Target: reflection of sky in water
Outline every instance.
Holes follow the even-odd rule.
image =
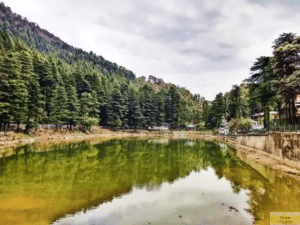
[[[146,188],[134,188],[132,192],[119,198],[115,198],[110,202],[100,205],[96,208],[84,213],[82,212],[70,217],[65,218],[53,224],[67,225],[92,224],[160,224],[252,224],[252,217],[243,209],[248,208],[247,202],[249,198],[245,190],[240,191],[238,194],[233,193],[230,182],[223,178],[219,180],[211,167],[207,171],[193,172],[188,176],[182,179],[176,180],[173,184],[167,183],[162,184],[160,188],[152,191],[147,191]],[[235,207],[239,212],[229,209],[230,206]]]

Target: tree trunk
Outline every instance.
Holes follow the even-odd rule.
[[[16,132],[19,132],[20,128],[19,130],[20,125],[20,122],[17,122],[17,128]]]
[[[292,109],[291,104],[291,100],[289,97],[289,108],[288,106],[289,110],[288,108],[289,112],[289,124],[292,125]]]
[[[297,116],[296,118],[297,114],[296,116],[297,111],[295,105],[295,99],[293,96],[292,101],[292,105],[293,119],[293,125],[296,126],[297,122]]]
[[[270,124],[270,108],[268,102],[267,105],[267,116],[266,114],[267,118],[266,116],[267,120],[267,127],[269,130]]]
[[[264,128],[267,128],[267,107],[265,103],[263,105],[263,113],[264,113],[263,118],[264,122],[263,120],[264,124]]]
[[[288,104],[287,103],[289,102],[286,101],[285,109],[286,119],[285,123],[288,123],[289,118],[288,115]]]
[[[6,132],[7,128],[7,122],[4,122],[4,132]]]
[[[282,123],[281,119],[281,115],[280,111],[281,109],[281,105],[280,101],[278,101],[277,106],[278,106],[279,120],[279,125],[283,124]]]
[[[293,126],[297,125],[296,124],[296,114],[295,105],[294,98],[292,98],[291,101],[292,112],[293,120]]]

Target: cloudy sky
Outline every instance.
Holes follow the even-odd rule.
[[[257,57],[272,54],[272,42],[283,32],[293,32],[300,35],[300,4],[298,0],[159,0],[70,0],[2,0],[6,5],[11,7],[12,11],[17,13],[57,36],[69,44],[100,55],[109,60],[132,70],[138,77],[152,75],[189,89],[193,93],[197,93],[212,101],[217,93],[229,91],[234,84],[239,84],[249,76],[249,69]]]

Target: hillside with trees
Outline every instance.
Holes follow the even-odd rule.
[[[86,52],[68,45],[52,34],[17,14],[12,13],[10,8],[1,3],[0,8],[1,25],[0,30],[0,129],[4,129],[11,123],[21,124],[26,123],[27,130],[43,123],[53,123],[59,127],[63,124],[69,124],[71,130],[74,125],[82,125],[88,129],[92,126],[98,124],[114,128],[127,127],[139,128],[161,124],[164,122],[168,123],[173,127],[182,126],[188,123],[200,123],[203,98],[198,95],[194,95],[184,88],[170,84],[166,84],[162,80],[158,83],[152,83],[142,78],[137,79],[134,73],[91,52]]]

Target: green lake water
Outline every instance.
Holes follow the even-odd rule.
[[[90,225],[129,224],[270,224],[270,212],[300,212],[300,184],[292,179],[281,176],[273,171],[252,162],[241,160],[242,154],[224,144],[214,141],[205,141],[154,139],[147,140],[135,139],[120,139],[107,141],[91,142],[87,141],[66,144],[46,145],[34,144],[15,148],[12,156],[0,158],[0,224],[41,224],[70,225],[86,224]]]

